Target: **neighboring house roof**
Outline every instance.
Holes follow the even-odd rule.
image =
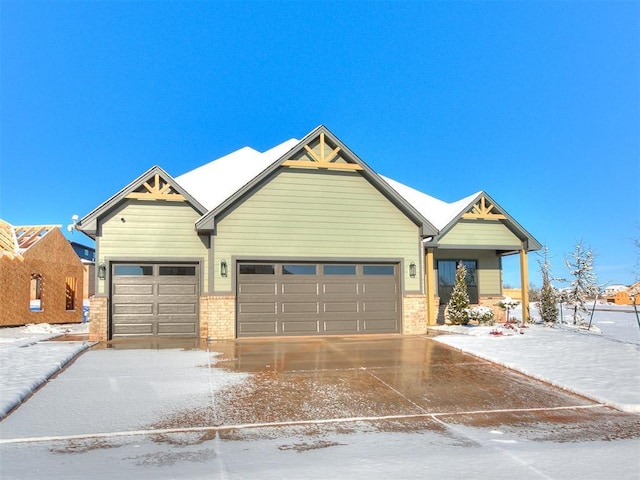
[[[51,231],[56,228],[60,228],[60,225],[38,225],[14,226],[5,221],[0,219],[0,254],[21,258],[23,253],[25,252]]]
[[[23,253],[30,248],[42,238],[55,228],[60,228],[60,225],[32,225],[30,226],[14,226],[19,252]]]

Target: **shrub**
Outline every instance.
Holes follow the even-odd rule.
[[[495,321],[494,312],[490,307],[482,306],[475,306],[467,308],[467,315],[470,321],[476,321],[481,324],[493,325]]]
[[[463,263],[461,262],[457,265],[454,287],[450,299],[445,310],[445,317],[450,323],[466,325],[469,320],[467,313],[467,308],[469,305],[469,299],[467,291],[466,276],[466,269]]]

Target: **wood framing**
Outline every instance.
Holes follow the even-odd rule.
[[[47,226],[11,227],[20,234],[12,252],[5,250],[0,251],[0,326],[24,325],[30,323],[81,323],[83,313],[82,308],[84,276],[83,266],[79,258],[58,227]]]
[[[60,228],[60,225],[39,225],[35,226],[14,226],[16,238],[19,249],[28,249],[36,242],[54,228]]]

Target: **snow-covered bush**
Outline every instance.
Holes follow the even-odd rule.
[[[481,324],[493,325],[495,321],[494,314],[493,310],[489,307],[483,306],[475,306],[467,308],[467,314],[470,321],[476,321]]]
[[[518,306],[520,302],[512,299],[508,296],[506,296],[501,300],[496,305],[505,310],[505,320],[508,324],[510,321],[509,314],[511,310],[512,310]]]
[[[514,300],[507,296],[505,296],[504,299],[499,301],[497,305],[501,308],[508,311],[513,309],[517,307],[517,306],[521,303],[515,300]]]
[[[541,257],[538,261],[542,279],[542,286],[537,304],[538,311],[542,320],[547,323],[555,323],[558,316],[558,308],[557,304],[559,297],[558,293],[552,284],[551,263],[550,261],[548,247],[544,247]]]

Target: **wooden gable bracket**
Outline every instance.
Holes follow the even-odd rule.
[[[162,179],[158,173],[156,173],[153,178],[153,184],[148,183],[152,180],[143,182],[143,184],[136,190],[126,195],[126,198],[134,199],[149,200],[183,201],[186,200],[184,196],[173,190],[170,183]]]
[[[319,154],[314,151],[309,145],[304,145],[304,148],[312,160],[308,161],[296,160],[287,160],[282,163],[282,166],[304,168],[318,168],[357,171],[363,169],[361,165],[354,163],[341,163],[335,162],[338,154],[341,149],[337,147],[333,149],[325,143],[325,134],[320,132]]]
[[[488,203],[483,195],[479,200],[472,208],[470,211],[462,215],[462,219],[488,219],[495,220],[506,219],[506,216],[500,213],[493,212],[494,205]]]

